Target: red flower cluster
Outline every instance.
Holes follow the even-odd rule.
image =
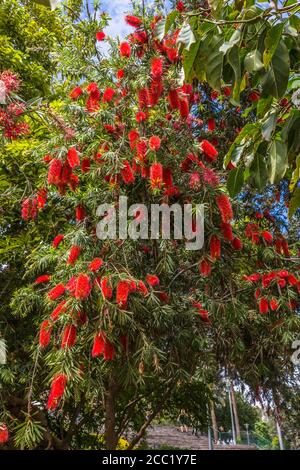
[[[57,248],[61,242],[64,238],[64,235],[62,234],[60,234],[56,236],[53,241],[52,246],[53,248]]]
[[[51,337],[52,327],[51,322],[50,324],[49,320],[44,320],[41,325],[39,337],[39,343],[42,348],[46,347],[49,345]]]
[[[67,261],[67,264],[70,265],[74,265],[78,258],[80,254],[81,250],[81,248],[80,247],[75,245],[71,247]]]
[[[233,218],[233,213],[230,201],[227,195],[223,194],[218,194],[215,199],[220,213],[221,217],[223,223],[229,223]]]
[[[61,348],[64,349],[73,347],[76,341],[77,331],[77,329],[75,325],[71,324],[72,325],[66,325],[63,331],[62,339],[61,344]]]
[[[6,443],[7,442],[9,438],[9,434],[8,429],[5,423],[0,423],[0,444]]]
[[[47,283],[48,282],[52,279],[51,278],[49,275],[42,275],[40,276],[35,280],[35,284]]]
[[[91,291],[91,287],[92,288],[89,276],[86,274],[80,273],[76,281],[75,292],[74,291],[75,298],[82,300],[86,299],[89,295]]]
[[[47,404],[47,408],[50,410],[53,410],[57,408],[58,404],[64,393],[66,384],[67,384],[67,376],[64,374],[59,374],[57,375],[56,375],[52,382],[49,396]]]
[[[114,346],[107,338],[104,332],[99,332],[95,337],[92,352],[92,357],[97,357],[101,355],[103,355],[105,361],[109,361],[113,359],[115,355],[115,350]]]
[[[65,292],[65,286],[61,283],[60,283],[51,290],[48,294],[48,298],[53,301],[62,296]]]
[[[160,282],[159,278],[155,275],[147,274],[146,279],[147,283],[151,286],[154,287],[159,285],[160,283]]]

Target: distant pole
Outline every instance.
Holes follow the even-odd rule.
[[[231,419],[232,430],[233,440],[234,445],[236,445],[236,436],[234,419],[232,406],[231,393],[231,388],[230,383],[231,382],[227,381],[227,390],[229,399],[229,403]]]
[[[250,445],[249,430],[249,424],[245,424],[247,436],[247,442],[248,446]]]
[[[209,450],[214,450],[213,447],[212,437],[211,433],[210,418],[210,409],[208,405],[207,406],[207,414],[208,432],[208,446]]]
[[[280,419],[279,414],[276,409],[275,414],[275,416],[276,426],[279,443],[280,450],[285,450],[282,434],[282,432],[280,424]]]

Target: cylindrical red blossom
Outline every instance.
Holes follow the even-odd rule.
[[[170,107],[170,108],[174,110],[179,108],[179,97],[177,89],[173,89],[175,90],[170,90],[168,95],[168,99]]]
[[[258,91],[254,90],[250,92],[248,96],[248,99],[252,102],[258,101],[260,98],[260,93]]]
[[[141,26],[142,24],[142,19],[139,18],[135,16],[131,15],[126,15],[125,18],[125,22],[129,25],[135,28],[137,28]]]
[[[66,310],[65,311],[66,300],[65,300],[61,302],[60,302],[56,308],[53,311],[50,316],[51,319],[54,323],[59,318],[60,314],[65,312]]]
[[[113,290],[110,284],[109,278],[107,277],[105,277],[101,279],[100,284],[102,293],[105,299],[111,299],[113,294]]]
[[[113,344],[110,341],[106,340],[104,348],[104,360],[107,361],[113,360],[115,355],[115,348]]]
[[[162,76],[163,72],[163,59],[159,57],[153,57],[151,63],[151,75],[155,78],[159,78]]]
[[[67,263],[69,265],[73,265],[77,260],[80,254],[81,250],[82,249],[78,246],[75,245],[71,247],[68,258]]]
[[[160,137],[156,136],[151,136],[149,140],[149,145],[150,149],[155,151],[159,150],[161,145],[161,141]]]
[[[71,324],[72,325],[66,325],[63,331],[63,334],[61,343],[61,347],[62,349],[69,348],[73,347],[76,341],[77,331],[77,329],[75,325]]]
[[[7,442],[9,438],[9,434],[8,429],[6,424],[2,422],[1,424],[0,422],[0,444],[6,443]]]
[[[210,240],[210,254],[212,259],[219,259],[221,256],[221,241],[216,235],[212,235],[211,239]]]
[[[62,169],[63,165],[61,160],[56,158],[53,158],[49,164],[48,177],[47,182],[48,180],[48,184],[58,184],[60,181]]]
[[[199,173],[195,172],[190,175],[190,177],[189,184],[190,188],[196,190],[200,188],[201,182],[201,178]]]
[[[86,89],[89,94],[91,99],[97,101],[99,101],[101,96],[100,91],[98,87],[97,83],[93,82],[91,82],[87,87]]]
[[[182,118],[187,118],[189,115],[189,100],[187,96],[183,96],[185,97],[179,97],[179,111]]]
[[[78,86],[76,87],[70,92],[69,97],[73,100],[75,100],[83,94],[83,91],[81,87]]]
[[[269,309],[268,300],[264,297],[262,297],[259,301],[259,310],[261,314],[265,314],[268,313]]]
[[[170,168],[169,167],[167,168],[163,168],[163,180],[164,186],[168,188],[173,186],[172,172]]]
[[[209,161],[215,161],[217,156],[218,156],[218,152],[214,146],[208,141],[207,140],[203,140],[201,143],[201,148],[203,152]]]
[[[83,159],[81,165],[81,170],[83,173],[87,173],[90,169],[91,162],[89,158],[88,159],[87,157]]]
[[[150,178],[151,186],[153,189],[158,188],[158,189],[162,187],[163,179],[163,166],[159,163],[155,163],[151,165],[150,170]]]
[[[102,101],[105,102],[110,102],[113,98],[116,93],[116,91],[112,88],[108,87],[110,88],[106,88],[103,94]]]
[[[142,111],[138,111],[136,114],[136,120],[139,124],[140,123],[146,120],[147,119],[147,115],[146,113]]]
[[[181,13],[181,12],[185,11],[185,9],[184,2],[182,1],[178,1],[176,5],[176,9]]]
[[[138,91],[138,97],[139,105],[140,109],[146,108],[148,105],[149,104],[148,99],[148,93],[146,88],[143,88]]]
[[[104,349],[106,340],[106,336],[104,332],[100,332],[95,336],[92,351],[92,357],[96,357],[101,355],[104,353]]]
[[[136,144],[137,158],[140,162],[145,162],[146,158],[147,151],[148,147],[147,148],[147,143],[145,140],[141,140]]]
[[[48,346],[50,342],[51,338],[52,326],[49,320],[44,320],[41,325],[40,329],[39,338],[39,345],[43,348]]]
[[[144,296],[148,295],[149,292],[147,287],[146,286],[143,281],[139,280],[137,286],[137,288],[138,292],[142,293]]]
[[[225,240],[232,241],[234,238],[231,224],[222,222],[221,225],[221,229],[223,236]]]
[[[121,169],[121,175],[123,180],[125,184],[130,184],[134,183],[135,179],[135,177],[132,169],[128,160],[126,160],[123,162],[124,168]]]
[[[271,243],[273,241],[273,237],[271,233],[267,231],[263,231],[261,234],[261,235],[263,238],[267,243]]]
[[[103,41],[105,39],[106,35],[103,31],[98,31],[96,34],[96,40],[99,41]]]
[[[95,258],[89,265],[88,267],[90,271],[95,272],[99,270],[103,264],[104,263],[102,259],[100,258]]]
[[[91,287],[90,277],[86,274],[80,273],[78,277],[76,282],[75,293],[75,298],[80,299],[82,300],[87,298],[91,291],[92,285]]]
[[[48,275],[42,275],[40,276],[34,281],[36,285],[37,284],[46,283],[50,281],[51,279],[52,278]]]
[[[77,151],[75,147],[70,147],[72,148],[68,149],[67,155],[67,159],[69,164],[72,169],[79,166],[80,164],[80,160]]]
[[[117,286],[116,295],[116,301],[118,305],[122,308],[126,308],[127,304],[128,296],[131,290],[129,281],[125,280],[120,280]]]
[[[158,286],[160,284],[160,280],[159,280],[158,276],[149,274],[147,274],[146,279],[147,283],[153,287]]]
[[[120,45],[120,53],[121,57],[125,57],[129,58],[131,54],[131,47],[129,43],[127,42],[122,42]]]
[[[53,248],[57,248],[61,242],[64,238],[64,235],[62,234],[60,234],[56,236],[53,241],[52,246]]]
[[[223,223],[229,223],[233,218],[233,213],[230,201],[227,195],[223,194],[218,194],[215,199],[220,213],[221,217]]]
[[[298,284],[298,279],[293,274],[289,274],[287,279],[289,284],[292,286],[294,286]]]
[[[232,243],[232,247],[236,250],[238,250],[236,251],[242,250],[243,246],[243,244],[241,240],[239,238],[235,237],[234,237],[231,243]]]
[[[66,375],[61,373],[55,376],[52,382],[49,396],[47,404],[47,408],[50,410],[54,410],[57,406],[60,400],[64,393],[66,384],[67,384],[67,377]]]
[[[84,220],[85,216],[85,210],[83,206],[82,205],[78,205],[75,210],[75,215],[77,223],[78,222],[82,222]]]
[[[177,61],[179,57],[178,53],[178,49],[175,47],[167,47],[166,50],[167,56],[170,61],[173,62]]]
[[[278,301],[276,300],[278,299],[272,298],[270,301],[270,307],[272,311],[276,311],[278,309],[279,305]]]
[[[61,283],[60,283],[51,290],[48,294],[48,298],[53,301],[60,297],[61,296],[65,293],[65,286]]]
[[[207,122],[207,126],[209,131],[211,132],[215,130],[216,126],[215,119],[213,118],[209,118]]]
[[[45,206],[47,199],[47,189],[45,188],[40,188],[37,193],[37,198],[38,208],[43,208]]]
[[[124,78],[125,74],[124,69],[119,69],[117,72],[117,76],[118,80],[122,80],[120,79]]]
[[[257,282],[261,279],[261,275],[258,273],[254,273],[248,276],[246,274],[244,277],[244,280],[252,282]]]
[[[286,286],[287,283],[285,279],[280,279],[277,281],[277,285],[281,288],[287,287]]]
[[[211,264],[207,259],[203,259],[200,263],[199,269],[202,276],[204,277],[208,277],[211,273],[212,268]]]

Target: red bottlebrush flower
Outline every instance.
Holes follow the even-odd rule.
[[[58,306],[54,309],[50,316],[51,319],[54,323],[58,319],[60,314],[65,312],[66,299],[65,301],[60,302]]]
[[[61,283],[54,287],[48,294],[48,298],[53,301],[55,300],[61,296],[65,293],[65,286]]]
[[[298,280],[297,279],[293,274],[289,274],[288,279],[287,277],[288,283],[292,286],[294,286],[298,284]]]
[[[212,268],[211,264],[208,260],[204,259],[201,262],[199,267],[201,275],[204,277],[208,277],[211,273]]]
[[[173,109],[174,110],[179,108],[179,95],[177,90],[175,89],[170,91],[168,95],[168,99],[171,109]]]
[[[52,159],[49,165],[48,176],[48,180],[47,178],[48,184],[57,184],[60,182],[60,178],[63,166],[61,160],[55,158],[53,159]]]
[[[173,186],[172,173],[170,168],[164,168],[163,171],[163,180],[164,186],[168,188]]]
[[[34,281],[36,285],[37,284],[46,283],[50,281],[51,277],[48,275],[42,275],[40,276]]]
[[[207,310],[201,309],[200,308],[199,312],[201,319],[201,320],[205,322],[209,322],[209,312]]]
[[[220,181],[219,178],[212,169],[208,168],[204,168],[203,171],[203,178],[204,182],[208,184],[212,187],[217,187]]]
[[[179,56],[178,55],[178,49],[176,48],[167,48],[166,51],[168,59],[172,62],[173,62],[177,61]]]
[[[149,292],[147,287],[146,286],[143,281],[138,281],[137,288],[138,292],[142,293],[145,296],[147,296]]]
[[[131,130],[128,134],[128,138],[130,142],[130,144],[133,144],[137,142],[140,136],[139,132],[136,130],[135,129]]]
[[[268,313],[269,309],[268,300],[266,298],[262,297],[259,301],[259,310],[261,314],[265,314]]]
[[[272,311],[276,311],[278,309],[279,305],[278,301],[276,300],[278,299],[272,298],[270,301],[270,307]]]
[[[142,140],[136,144],[137,155],[137,159],[141,162],[145,162],[146,155],[147,151],[147,145],[146,141]]]
[[[234,239],[233,237],[232,243],[232,247],[236,250],[242,250],[243,246],[242,242],[239,238],[235,237]]]
[[[151,136],[149,140],[149,145],[150,149],[156,151],[160,149],[161,143],[161,139],[157,136]]]
[[[99,101],[101,96],[100,91],[97,84],[95,82],[91,82],[87,87],[86,89],[90,96],[90,98],[96,101]]]
[[[73,265],[77,260],[80,254],[81,250],[82,249],[78,246],[75,245],[71,247],[68,258],[67,263],[69,265]]]
[[[74,168],[80,165],[80,160],[77,151],[75,147],[71,147],[68,151],[67,155],[67,159],[69,164],[71,168]]]
[[[138,91],[138,97],[139,105],[140,109],[146,108],[148,105],[149,104],[148,100],[148,96],[147,89],[145,88],[143,88]]]
[[[107,340],[106,340],[104,348],[104,360],[107,361],[113,360],[115,355],[115,349],[113,344]]]
[[[52,326],[49,320],[44,320],[41,325],[39,336],[39,345],[43,348],[48,346],[50,342],[52,329]]]
[[[154,78],[158,79],[162,76],[163,72],[163,59],[158,57],[153,57],[151,63],[151,74]]]
[[[100,258],[95,258],[89,265],[88,267],[90,271],[95,272],[99,270],[103,264],[104,263],[102,259]]]
[[[102,31],[98,31],[96,34],[96,37],[97,41],[102,41],[106,38],[106,34]]]
[[[109,279],[106,277],[102,279],[101,278],[100,284],[102,293],[105,299],[111,299],[113,294],[113,292],[112,288],[109,283]]]
[[[212,100],[216,100],[217,99],[219,95],[218,91],[215,90],[211,92],[211,96],[210,94]]]
[[[207,122],[207,126],[209,131],[211,132],[215,130],[216,126],[215,119],[213,118],[209,118]]]
[[[205,140],[204,139],[201,143],[201,148],[208,160],[214,162],[216,159],[218,155],[218,151],[216,149],[209,141]]]
[[[195,172],[193,173],[192,173],[190,177],[189,184],[190,188],[193,189],[198,190],[200,188],[201,184],[201,178],[199,174],[200,173]]]
[[[90,96],[87,101],[86,104],[86,108],[90,113],[95,112],[100,108],[99,100],[94,98]]]
[[[221,228],[224,239],[229,240],[227,241],[232,241],[234,238],[232,230],[232,226],[228,223],[223,223],[222,221]]]
[[[221,256],[221,242],[219,238],[215,235],[213,235],[210,240],[210,254],[212,259],[219,259]]]
[[[83,206],[80,205],[76,207],[75,212],[76,221],[79,222],[83,221],[85,217],[85,210]]]
[[[61,242],[64,238],[64,235],[62,234],[60,234],[56,236],[53,241],[52,246],[53,248],[57,248]]]
[[[75,298],[80,299],[86,299],[90,293],[92,286],[91,287],[90,277],[86,274],[80,273],[78,277],[76,282],[75,293]]]
[[[160,282],[159,278],[155,275],[153,275],[147,274],[146,279],[147,283],[153,287],[157,286],[161,283]]]
[[[163,168],[161,164],[159,163],[155,163],[151,165],[150,170],[150,178],[151,186],[153,189],[158,188],[158,189],[161,188],[163,181]]]
[[[120,280],[117,286],[116,297],[116,301],[118,305],[122,308],[126,308],[127,304],[128,296],[130,292],[130,285],[128,281],[126,280],[122,280],[121,282]]]
[[[75,100],[79,98],[83,93],[83,92],[82,88],[78,86],[79,87],[76,87],[70,92],[69,97],[73,100]]]
[[[185,11],[185,7],[183,1],[178,1],[176,7],[176,9],[180,12],[181,12]]]
[[[136,121],[139,123],[145,121],[147,118],[147,114],[145,112],[141,111],[139,111],[138,113],[137,111],[135,118],[136,116]]]
[[[215,199],[220,213],[221,217],[223,223],[229,223],[233,218],[233,213],[230,201],[226,194],[218,194]]]
[[[113,98],[116,92],[113,88],[108,88],[104,91],[103,95],[102,100],[104,102],[110,102]]]
[[[229,97],[231,94],[231,88],[229,87],[224,87],[222,91],[223,91],[223,94],[227,97]]]
[[[102,331],[95,336],[92,351],[92,357],[96,357],[101,355],[103,354],[106,340],[106,337],[104,333]]]
[[[64,349],[73,347],[76,341],[77,332],[77,328],[73,325],[66,325],[63,331],[63,334],[61,344],[61,348]]]
[[[168,303],[169,303],[169,295],[165,292],[162,292],[158,293],[158,296],[161,302]]]
[[[287,284],[285,279],[279,279],[277,282],[277,283],[280,288],[284,288],[286,285]]]
[[[260,98],[260,93],[257,91],[254,90],[249,93],[248,98],[251,102],[255,102],[259,100]]]
[[[6,443],[7,442],[9,438],[9,434],[8,429],[5,423],[0,423],[0,444]]]
[[[84,173],[88,172],[90,169],[90,165],[91,163],[89,158],[84,158],[82,161],[81,167],[81,171]]]
[[[258,299],[261,295],[261,289],[257,288],[255,291],[255,298]]]
[[[126,160],[122,163],[124,164],[124,168],[122,168],[121,173],[122,178],[125,184],[130,184],[134,183],[135,179],[135,177],[132,169],[128,160]]]
[[[141,26],[142,24],[142,19],[138,18],[138,17],[130,15],[126,15],[128,16],[125,16],[125,20],[127,24],[135,28],[137,28]]]
[[[47,199],[47,190],[46,188],[42,188],[38,190],[37,197],[38,208],[43,208],[45,206]]]
[[[257,282],[261,279],[261,275],[258,273],[254,273],[256,274],[252,274],[248,276],[245,275],[244,278],[244,280],[252,282]]]
[[[125,57],[129,58],[131,54],[131,47],[129,43],[127,42],[122,42],[120,45],[120,53],[121,57]]]
[[[271,233],[267,231],[263,231],[261,234],[261,235],[264,239],[266,242],[271,243],[273,241],[273,237]]]
[[[63,395],[65,390],[65,387],[67,383],[67,378],[65,374],[60,374],[56,375],[52,382],[49,396],[47,404],[47,408],[50,410],[54,410],[58,405],[59,401]]]
[[[189,102],[188,97],[184,96],[186,97],[179,97],[179,108],[180,116],[183,118],[187,118],[189,115]]]
[[[124,79],[125,73],[123,69],[119,69],[117,72],[117,76],[118,80],[121,80],[123,77]]]

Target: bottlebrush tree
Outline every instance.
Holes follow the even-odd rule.
[[[49,448],[70,448],[83,445],[84,437],[104,426],[107,449],[116,449],[119,436],[128,431],[131,449],[138,444],[150,423],[172,400],[172,396],[182,384],[200,380],[203,386],[203,401],[199,404],[205,421],[210,385],[221,370],[247,383],[258,397],[262,386],[266,392],[277,390],[270,372],[275,366],[292,374],[291,344],[299,329],[298,303],[299,283],[296,248],[280,234],[267,214],[245,213],[242,200],[230,198],[226,188],[229,169],[223,169],[223,158],[239,132],[238,128],[222,129],[226,137],[226,146],[219,141],[219,123],[211,116],[205,115],[207,97],[216,92],[206,83],[184,81],[182,74],[182,57],[187,46],[175,27],[159,34],[161,17],[138,12],[125,18],[133,32],[121,43],[106,38],[102,31],[96,31],[98,61],[89,70],[89,79],[69,89],[53,119],[48,122],[48,136],[33,151],[39,176],[36,189],[28,192],[21,203],[20,216],[31,226],[47,227],[51,241],[40,242],[28,256],[25,287],[17,292],[11,302],[15,315],[26,316],[36,329],[32,346],[33,364],[25,400],[28,404],[25,421],[18,424],[15,439],[16,445],[35,447],[39,441]],[[117,209],[119,196],[128,196],[128,205],[158,203],[205,204],[205,242],[202,251],[186,251],[186,240],[99,240],[96,235],[97,207],[104,202]],[[110,47],[110,57],[99,56],[99,42],[108,40]],[[220,116],[230,104],[224,82],[223,106],[219,108]],[[24,397],[14,397],[14,403],[24,408]],[[29,438],[35,425],[37,437],[33,443]],[[11,410],[11,421],[21,419]],[[142,217],[137,207],[134,218]],[[53,117],[51,105],[48,113]]]

